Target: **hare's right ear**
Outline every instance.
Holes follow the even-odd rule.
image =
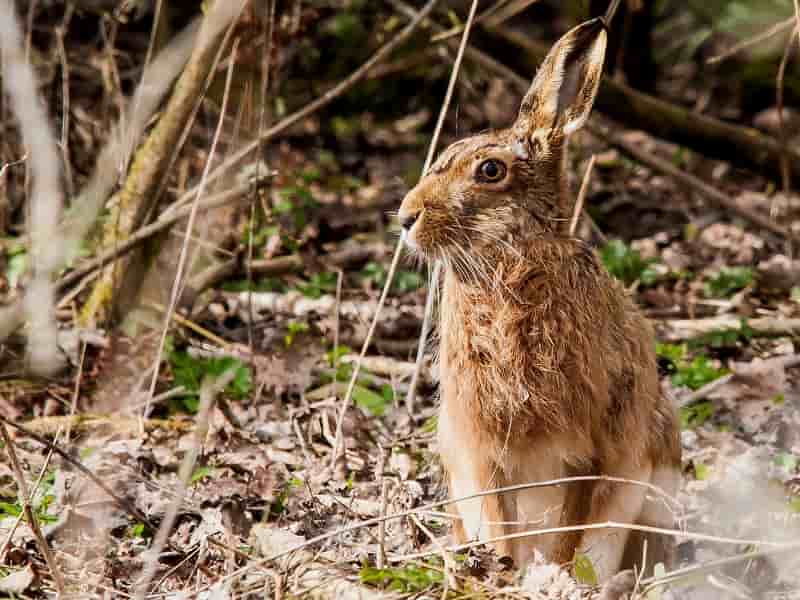
[[[591,110],[602,75],[607,39],[606,27],[602,18],[595,18],[580,25],[567,32],[552,48],[540,67],[529,90],[522,101],[520,111],[514,128],[532,137],[536,132],[549,133],[553,130],[567,136],[583,126]]]

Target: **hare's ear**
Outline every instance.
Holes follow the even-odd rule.
[[[606,26],[601,18],[596,18],[579,25],[568,32],[557,42],[547,55],[522,102],[519,115],[514,127],[531,135],[538,130],[547,131],[557,128],[565,137],[582,127],[589,115],[601,80],[607,40]]]

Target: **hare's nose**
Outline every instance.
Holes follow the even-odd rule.
[[[406,230],[410,230],[413,226],[417,220],[421,211],[415,211],[404,214],[399,214],[399,220],[402,228]]]

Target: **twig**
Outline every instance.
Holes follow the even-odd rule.
[[[587,481],[603,481],[640,486],[652,491],[664,499],[674,504],[678,502],[661,489],[651,483],[604,475],[588,475],[562,478],[552,480],[520,484],[482,491],[456,498],[432,502],[409,510],[397,512],[381,517],[376,517],[339,528],[333,531],[321,534],[291,548],[279,552],[249,564],[226,576],[216,583],[220,585],[229,583],[237,579],[253,569],[258,568],[303,549],[363,528],[372,526],[386,521],[405,518],[417,514],[423,514],[428,511],[466,500],[530,489],[563,485]]]
[[[20,424],[13,422],[0,414],[0,423],[10,426],[42,445],[56,453],[63,459],[76,468],[109,496],[116,504],[121,509],[153,530],[157,529],[145,514],[142,513],[132,504],[127,500],[119,495],[98,477],[93,473],[80,461],[64,450],[41,435]]]
[[[158,378],[160,364],[170,327],[170,323],[175,312],[183,283],[183,275],[188,253],[190,235],[193,230],[200,198],[202,197],[205,190],[208,174],[214,157],[224,121],[229,95],[233,72],[236,61],[237,44],[234,44],[226,77],[223,99],[218,122],[195,199],[192,204],[186,228],[186,234],[180,252],[169,304],[166,311],[158,349],[153,366],[153,374],[148,395],[148,400],[153,397]],[[149,412],[149,404],[148,403],[141,414],[143,419]],[[236,17],[231,20],[232,24],[237,21],[239,12],[237,12]],[[244,3],[240,0],[239,11],[243,8]]]
[[[699,533],[695,533],[681,530],[612,521],[545,528],[513,533],[447,547],[448,552],[460,552],[472,548],[503,541],[536,536],[599,529],[616,529],[652,533],[701,541],[735,545],[765,545],[778,548],[800,547],[800,543],[794,542],[773,542],[768,540],[735,538]],[[437,553],[428,551],[392,557],[390,562],[403,562],[427,557]]]
[[[398,242],[390,267],[387,274],[387,279],[378,302],[376,309],[357,361],[355,361],[353,370],[338,414],[330,467],[334,468],[343,444],[342,428],[345,415],[351,401],[356,382],[359,375],[362,361],[368,349],[389,290],[403,249],[402,243]]]
[[[660,172],[664,173],[697,192],[717,206],[731,212],[772,233],[795,242],[800,242],[800,237],[787,228],[776,223],[767,217],[750,208],[741,206],[725,194],[695,176],[685,172],[668,161],[660,158],[651,153],[644,150],[629,142],[619,135],[603,129],[589,121],[586,126],[593,134],[598,136],[642,164]]]
[[[580,189],[578,195],[569,228],[568,234],[571,238],[575,233],[577,226],[583,207],[591,176],[596,160],[596,155],[593,154],[586,168]]]
[[[44,536],[39,525],[38,518],[32,509],[27,483],[17,458],[15,446],[9,434],[4,422],[0,422],[0,434],[3,438],[19,491],[19,496],[24,505],[24,509],[28,523],[51,573],[58,597],[63,597],[65,591],[63,578],[51,549]]]
[[[184,499],[198,457],[208,432],[210,415],[217,395],[228,385],[234,376],[234,370],[230,369],[215,379],[206,378],[201,386],[200,393],[200,405],[198,411],[192,445],[188,450],[182,462],[178,475],[178,489],[174,491],[174,496],[154,537],[151,547],[147,552],[147,556],[140,579],[135,587],[134,597],[138,600],[143,600],[147,592],[157,567],[159,557],[166,544]]]
[[[678,399],[678,403],[680,407],[685,407],[707,396],[714,391],[728,383],[734,376],[733,372],[712,381],[698,389]]]
[[[689,340],[708,333],[720,330],[741,330],[743,319],[733,315],[724,315],[722,316],[694,319],[679,319],[655,321],[658,338],[664,341],[675,342]],[[766,317],[759,317],[745,320],[748,329],[759,335],[794,335],[800,332],[800,318]]]
[[[209,174],[208,182],[211,183],[226,173],[254,151],[263,143],[275,137],[299,121],[307,117],[326,106],[346,92],[365,77],[372,67],[383,60],[414,33],[437,4],[439,0],[429,0],[423,8],[411,22],[393,38],[376,51],[370,58],[344,79],[320,96],[297,111],[289,115],[265,131],[261,132],[258,140],[254,140],[225,160]],[[193,187],[181,196],[177,203],[181,205],[191,201],[195,197],[197,189]]]
[[[442,264],[435,260],[431,277],[431,284],[427,292],[424,315],[415,363],[415,370],[410,383],[406,403],[407,411],[413,415],[416,390],[419,380],[432,318],[435,294],[433,287],[439,285],[439,278]],[[432,162],[445,116],[450,104],[469,36],[477,6],[477,0],[473,0],[470,9],[452,71],[447,90],[439,115],[421,177],[426,174]],[[388,286],[391,280],[386,280]]]
[[[37,478],[30,493],[30,496],[24,501],[28,504],[32,503],[50,464],[54,450],[50,448]],[[22,519],[26,514],[24,510],[20,513],[10,529],[4,543],[0,545],[0,557],[4,556],[6,550],[13,538],[14,534]],[[61,429],[59,428],[55,437],[57,443]]]
[[[783,188],[783,192],[787,195],[790,191],[791,185],[791,173],[789,163],[790,158],[787,151],[788,137],[788,133],[784,124],[784,93],[785,73],[791,53],[795,41],[794,32],[799,32],[796,26],[792,35],[790,35],[785,45],[782,57],[776,77],[776,106],[778,114],[778,139],[782,147],[782,151],[780,157],[780,169]]]
[[[63,290],[77,282],[94,271],[110,263],[142,243],[149,238],[168,229],[192,213],[192,204],[161,215],[157,220],[139,229],[129,237],[84,263],[61,278],[57,283],[57,289]],[[252,183],[243,183],[223,192],[205,198],[197,205],[197,212],[203,212],[215,209],[244,199],[253,187]]]
[[[716,64],[738,53],[743,50],[760,43],[770,38],[791,28],[795,23],[795,17],[793,16],[772,26],[766,30],[748,39],[736,44],[720,54],[707,59],[706,64]]]
[[[669,583],[744,561],[781,554],[800,549],[800,542],[793,542],[783,547],[758,550],[707,562],[678,569],[662,576],[654,576],[644,579],[641,583],[643,587],[643,596],[647,597],[648,592],[656,587],[665,585]]]
[[[442,557],[444,568],[444,584],[441,596],[441,600],[446,600],[450,589],[452,574],[452,560],[447,550],[426,526],[422,522],[420,518],[415,514],[410,517],[417,527],[426,535]]]

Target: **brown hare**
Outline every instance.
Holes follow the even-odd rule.
[[[649,483],[673,496],[679,480],[680,444],[676,413],[659,388],[652,329],[622,287],[609,275],[591,248],[566,233],[566,224],[573,208],[565,177],[566,138],[585,123],[599,87],[607,36],[602,19],[593,19],[567,32],[550,51],[522,102],[518,118],[510,128],[465,138],[447,148],[402,203],[398,216],[408,245],[427,260],[440,260],[445,266],[440,297],[439,344],[441,407],[438,425],[438,443],[452,499],[500,487],[581,475],[606,475]],[[673,516],[662,496],[645,486],[594,479],[457,501],[456,541],[485,540],[534,529],[608,522],[670,527]],[[498,554],[512,556],[518,566],[530,562],[535,548],[553,562],[567,563],[579,552],[588,555],[601,581],[642,562],[643,541],[647,539],[646,565],[669,561],[671,542],[667,537],[621,528],[597,528],[580,531],[516,537],[492,543]]]

